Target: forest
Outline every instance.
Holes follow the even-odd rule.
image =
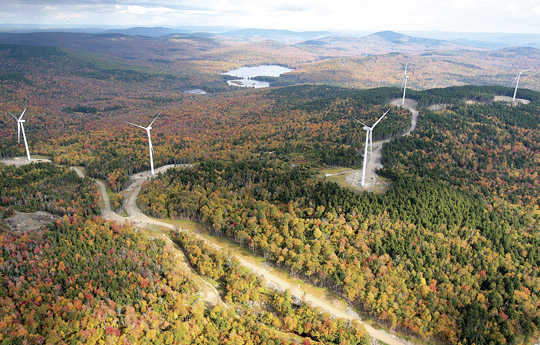
[[[384,169],[379,173],[392,179],[394,185],[383,195],[353,192],[315,177],[313,163],[294,165],[277,155],[224,161],[206,160],[190,170],[172,170],[144,186],[139,200],[140,205],[148,214],[162,218],[187,218],[201,221],[214,235],[227,237],[295,275],[318,285],[331,288],[357,306],[391,327],[427,338],[441,339],[450,343],[477,344],[526,343],[538,338],[540,322],[539,276],[540,214],[538,207],[539,139],[538,95],[531,92],[531,104],[514,107],[500,102],[473,104],[458,102],[439,111],[421,110],[418,129],[410,136],[391,141],[383,147]],[[436,100],[448,102],[456,98],[477,100],[496,88],[469,88],[428,91],[422,102],[432,105]],[[309,104],[295,104],[296,108],[309,108]],[[324,105],[324,99],[313,101]]]
[[[83,179],[79,178],[74,171],[67,168],[48,163],[38,163],[19,167],[0,164],[0,189],[2,193],[0,200],[0,221],[13,215],[14,211],[24,212],[45,211],[61,216],[66,215],[71,216],[75,215],[84,216],[96,215],[101,213],[100,196],[93,181],[87,178]]]
[[[138,203],[145,212],[153,217],[198,220],[215,236],[227,238],[302,279],[331,290],[390,329],[416,337],[456,344],[510,344],[533,343],[540,333],[540,222],[538,177],[540,164],[540,93],[520,88],[517,96],[532,102],[516,106],[492,101],[494,95],[512,96],[513,90],[503,86],[468,86],[408,91],[408,97],[419,102],[420,112],[417,129],[408,137],[399,137],[410,127],[411,111],[386,104],[401,95],[399,88],[387,86],[365,90],[344,88],[336,85],[369,85],[365,68],[354,75],[344,71],[376,58],[319,60],[279,81],[286,85],[315,80],[334,84],[286,86],[261,90],[232,90],[218,72],[246,62],[265,62],[266,43],[244,58],[230,61],[247,47],[218,46],[211,40],[177,37],[194,45],[220,51],[209,61],[210,52],[176,51],[174,57],[146,52],[133,64],[125,57],[137,50],[138,38],[132,38],[114,58],[104,56],[102,51],[81,52],[62,47],[0,45],[0,107],[15,114],[28,107],[25,126],[32,155],[45,155],[55,163],[18,167],[0,166],[1,219],[19,211],[45,210],[65,218],[38,232],[12,233],[1,221],[0,343],[84,342],[171,343],[173,338],[185,343],[295,343],[368,343],[361,325],[331,318],[282,293],[271,290],[224,253],[217,253],[182,232],[173,236],[174,243],[182,249],[197,274],[213,281],[229,307],[204,305],[188,272],[181,270],[171,247],[160,239],[99,218],[101,201],[93,180],[80,178],[63,166],[84,166],[88,176],[105,180],[115,193],[126,188],[131,174],[149,169],[147,140],[143,131],[129,129],[123,120],[146,126],[161,111],[152,131],[155,164],[193,163],[193,169],[172,169],[144,185]],[[378,172],[393,183],[385,194],[359,193],[317,177],[322,167],[359,167],[365,134],[354,118],[370,125],[390,107],[390,112],[374,133],[374,140],[395,138],[382,146],[384,168]],[[3,158],[23,155],[24,146],[16,142],[16,125],[8,115],[0,117],[0,151]],[[208,95],[185,95],[183,89],[202,86]],[[286,58],[275,52],[266,59],[276,63]],[[296,63],[307,57],[292,48],[286,53],[297,56]],[[399,55],[387,55],[382,60],[398,64]],[[431,105],[441,105],[442,110],[428,110]]]

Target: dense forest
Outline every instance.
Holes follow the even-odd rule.
[[[486,93],[506,89],[470,87],[427,92],[423,104],[461,100],[440,111],[421,110],[418,129],[411,136],[402,137],[385,144],[383,151],[385,166],[381,174],[394,180],[392,188],[382,195],[354,192],[316,178],[311,164],[291,165],[289,161],[278,156],[266,156],[228,161],[204,161],[192,169],[170,171],[145,186],[139,200],[141,207],[154,216],[168,218],[187,218],[201,220],[216,236],[225,236],[302,278],[334,290],[356,305],[388,325],[428,338],[438,338],[453,343],[473,344],[530,342],[539,336],[540,320],[540,281],[538,269],[540,265],[540,213],[538,209],[539,129],[539,106],[537,93],[529,92],[532,104],[513,107],[503,103],[466,104],[463,100],[482,100]],[[297,109],[310,104],[294,104]],[[325,103],[322,97],[312,102]]]
[[[75,172],[67,168],[48,163],[37,163],[18,167],[0,164],[0,189],[2,193],[0,199],[0,221],[12,215],[16,211],[24,212],[45,211],[61,216],[68,215],[90,216],[101,213],[100,196],[93,181],[87,178],[79,178]]]
[[[43,231],[24,234],[0,233],[0,245],[2,249],[2,279],[0,286],[0,338],[1,344],[82,343],[89,344],[110,343],[167,344],[173,343],[207,344],[209,340],[223,343],[236,344],[241,341],[263,344],[282,344],[286,339],[251,319],[239,316],[218,306],[207,311],[203,304],[198,302],[197,289],[186,272],[179,269],[180,265],[171,251],[165,250],[163,240],[145,240],[128,226],[119,226],[97,218],[84,220],[77,216],[72,220],[65,219]]]

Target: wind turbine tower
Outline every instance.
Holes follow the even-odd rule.
[[[24,127],[23,123],[26,121],[22,119],[25,113],[26,109],[27,108],[25,108],[19,118],[15,117],[11,112],[8,112],[14,119],[17,123],[18,131],[18,143],[20,143],[20,140],[21,130],[22,132],[24,142],[28,161],[31,161],[31,158],[29,152],[27,141],[25,134]]]
[[[521,76],[524,72],[529,71],[531,68],[524,70],[517,73],[515,78],[514,81],[516,85],[515,84],[515,89],[512,100],[512,103],[515,103],[516,96],[519,83]]]
[[[145,130],[147,134],[148,138],[149,146],[149,152],[151,168],[151,175],[155,175],[154,169],[153,158],[153,148],[151,140],[150,130],[152,129],[152,124],[154,123],[161,113],[161,111],[152,121],[147,127],[143,127],[139,125],[135,124],[125,121],[124,122],[131,125]]]
[[[372,134],[373,130],[378,123],[385,117],[390,110],[389,108],[375,123],[374,125],[370,127],[366,125],[360,121],[356,119],[353,119],[358,122],[364,126],[363,128],[366,132],[366,140],[364,152],[364,157],[362,175],[361,186],[365,187],[365,177],[367,165],[368,147],[369,144],[370,146],[370,150],[371,154],[370,157],[370,161],[372,160],[373,152],[373,145]]]
[[[407,62],[405,69],[404,75],[402,83],[401,88],[403,88],[403,93],[402,102],[401,106],[404,106],[405,100],[406,90],[408,77],[407,72],[408,63]]]

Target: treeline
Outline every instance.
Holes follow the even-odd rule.
[[[461,103],[467,100],[471,100],[479,102],[491,102],[495,95],[499,95],[512,97],[514,92],[514,88],[499,86],[479,86],[467,85],[465,86],[457,86],[442,88],[437,88],[420,91],[413,90],[407,91],[407,96],[417,101],[420,107],[427,107],[434,104],[450,104]],[[523,98],[535,102],[540,101],[540,96],[538,92],[527,89],[518,89],[517,98]]]

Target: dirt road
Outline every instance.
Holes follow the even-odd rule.
[[[151,177],[150,171],[132,175],[133,183],[126,189],[128,197],[125,200],[125,207],[130,217],[123,217],[115,213],[111,208],[105,184],[103,182],[96,180],[103,202],[102,216],[106,219],[118,222],[132,222],[144,226],[151,224],[166,226],[172,229],[175,228],[169,224],[153,220],[147,217],[139,211],[136,205],[136,199],[144,181]],[[175,255],[180,261],[182,266],[186,271],[190,272],[195,279],[199,282],[201,296],[204,301],[211,305],[215,305],[220,304],[228,308],[221,298],[216,288],[196,273],[187,262],[185,255],[181,250],[169,237],[162,233],[159,234],[166,242],[169,249],[173,251]],[[75,171],[79,177],[83,178],[85,175],[81,168],[72,166],[70,169]],[[163,172],[174,166],[168,165],[155,170],[158,172]]]

